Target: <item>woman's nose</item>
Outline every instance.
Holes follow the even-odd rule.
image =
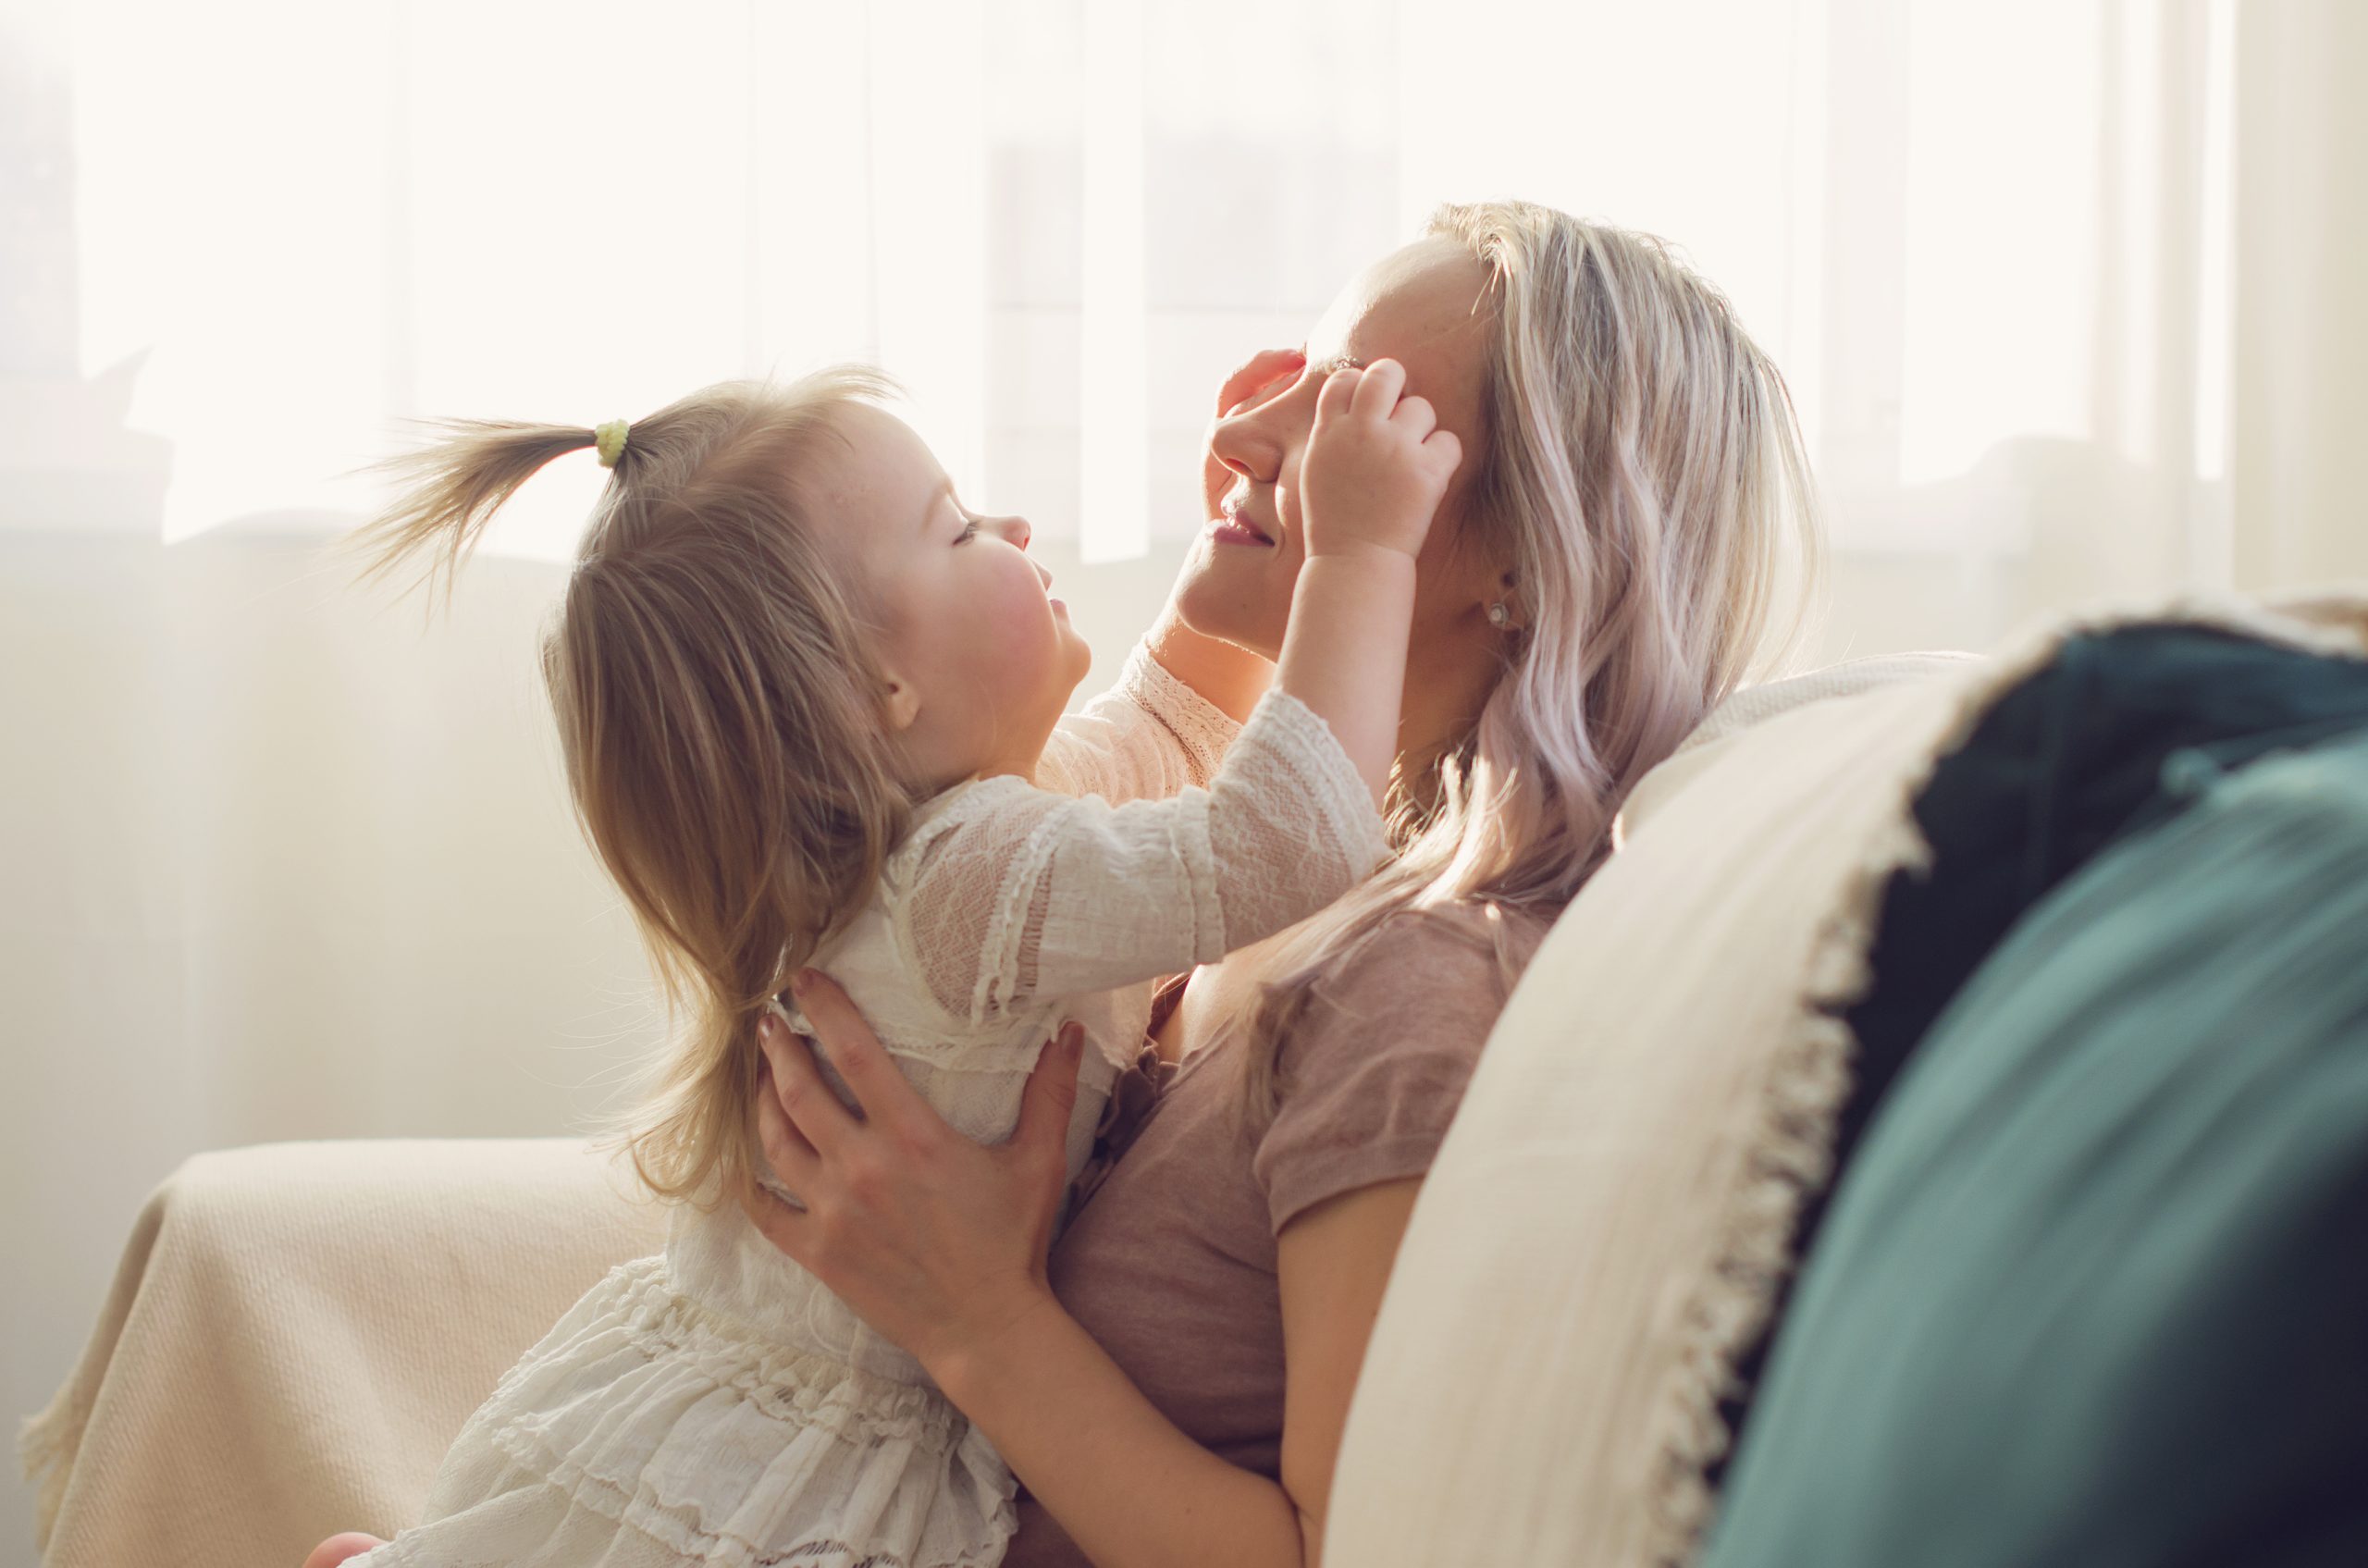
[[[1217,416],[1210,426],[1207,443],[1210,454],[1230,471],[1258,483],[1274,483],[1281,471],[1284,446],[1272,428],[1271,419],[1260,417],[1268,414],[1272,404],[1263,404],[1236,414]]]
[[[988,525],[991,531],[1017,548],[1026,550],[1032,537],[1031,526],[1023,517],[1007,516],[992,520]]]

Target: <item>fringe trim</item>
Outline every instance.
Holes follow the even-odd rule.
[[[2329,657],[2368,658],[2368,587],[2263,602],[2196,593],[2142,607],[2107,605],[2072,614],[2010,642],[1999,657],[1945,676],[1949,720],[1913,765],[1903,770],[1808,952],[1800,991],[1804,1003],[1790,1032],[1770,1053],[1740,1179],[1716,1232],[1712,1261],[1682,1310],[1679,1353],[1647,1427],[1648,1461],[1641,1559],[1658,1568],[1683,1568],[1698,1555],[1718,1504],[1707,1475],[1733,1441],[1720,1407],[1741,1385],[1735,1363],[1770,1330],[1780,1287],[1797,1264],[1793,1250],[1803,1204],[1831,1181],[1836,1118],[1851,1087],[1857,1043],[1840,1015],[1864,995],[1874,975],[1868,955],[1887,884],[1895,872],[1929,872],[1933,853],[1914,821],[1913,809],[1942,759],[1960,749],[2000,698],[2040,670],[2074,636],[2147,625],[2177,625],[2215,629]]]

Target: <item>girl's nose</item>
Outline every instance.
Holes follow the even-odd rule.
[[[1025,519],[1017,515],[993,519],[990,525],[992,530],[1007,542],[1023,550],[1027,549],[1032,537],[1032,529]]]

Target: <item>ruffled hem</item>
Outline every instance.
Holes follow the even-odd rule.
[[[618,1266],[509,1373],[463,1431],[438,1477],[426,1523],[370,1557],[372,1568],[405,1562],[552,1562],[542,1542],[568,1538],[580,1557],[593,1517],[645,1541],[623,1544],[618,1562],[641,1562],[652,1547],[663,1558],[737,1568],[792,1562],[803,1568],[864,1562],[881,1568],[984,1568],[997,1561],[1016,1526],[1015,1481],[993,1448],[933,1388],[898,1383],[828,1358],[751,1340],[737,1325],[675,1292],[661,1256]]]

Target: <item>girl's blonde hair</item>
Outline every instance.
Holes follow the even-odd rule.
[[[761,1164],[752,1120],[759,1073],[755,1025],[767,1000],[867,898],[913,807],[884,738],[866,596],[817,539],[813,475],[824,446],[845,441],[836,415],[854,402],[889,398],[894,385],[874,370],[843,365],[783,385],[750,380],[709,386],[634,423],[593,513],[540,658],[575,807],[590,843],[625,896],[661,982],[675,1041],[656,1063],[641,1101],[608,1130],[655,1193],[712,1205],[747,1191]],[[383,465],[406,482],[396,501],[347,542],[372,558],[365,582],[424,552],[450,582],[501,505],[550,459],[598,444],[593,429],[499,422],[440,421],[441,439]]]
[[[1359,890],[1285,940],[1282,979],[1265,988],[1252,1011],[1245,1075],[1252,1121],[1270,1117],[1280,1092],[1279,1045],[1380,925],[1402,911],[1449,904],[1508,907],[1551,918],[1610,852],[1613,820],[1629,790],[1755,668],[1788,566],[1803,586],[1815,575],[1818,537],[1808,465],[1786,385],[1721,295],[1655,239],[1523,202],[1443,205],[1424,231],[1460,242],[1487,269],[1482,442],[1456,520],[1458,549],[1511,562],[1506,666],[1473,729],[1437,761],[1433,780],[1399,779],[1398,832],[1401,854]],[[1494,920],[1500,957],[1511,970],[1503,921]]]

